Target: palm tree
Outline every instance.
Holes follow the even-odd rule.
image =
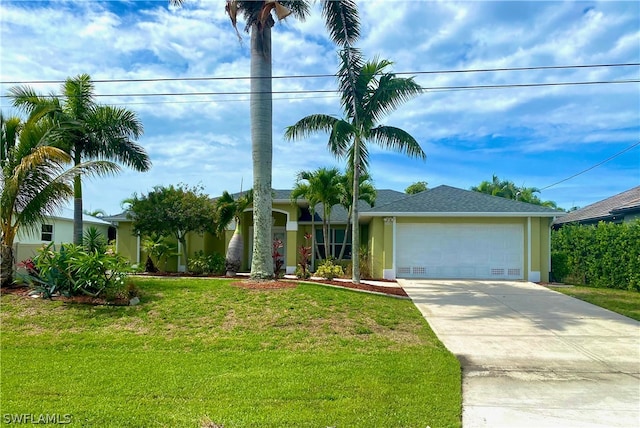
[[[353,229],[353,225],[351,221],[353,201],[353,170],[348,168],[345,174],[341,176],[342,180],[340,199],[340,203],[347,211],[347,222],[341,250],[338,259],[341,260],[343,259],[350,227]],[[374,206],[377,194],[376,190],[372,183],[372,179],[370,175],[366,170],[359,175],[359,182],[358,199],[366,202],[369,206],[373,207]]]
[[[295,187],[292,193],[292,198],[296,201],[299,197],[303,197],[310,202],[310,211],[315,211],[315,208],[311,208],[312,205],[322,204],[322,224],[324,247],[324,258],[328,258],[331,254],[330,246],[331,242],[330,233],[331,211],[332,207],[340,203],[340,190],[342,182],[340,171],[336,168],[320,168],[314,171],[302,171],[298,173]],[[315,234],[314,222],[312,223],[313,233]]]
[[[152,165],[144,149],[133,141],[143,133],[143,126],[135,113],[124,108],[99,105],[94,102],[94,85],[89,75],[83,74],[66,80],[61,89],[63,97],[51,96],[41,96],[28,86],[16,87],[9,90],[14,106],[21,108],[29,114],[45,106],[53,107],[50,115],[51,119],[62,122],[72,123],[76,126],[67,127],[60,145],[71,156],[75,167],[88,160],[97,159],[115,161],[139,171],[147,171]],[[74,243],[81,244],[83,234],[82,215],[83,211],[81,174],[74,177]]]
[[[384,70],[393,63],[386,60],[375,60],[364,63],[360,54],[353,49],[341,52],[341,68],[338,74],[338,81],[344,115],[342,119],[325,114],[316,114],[305,117],[286,129],[285,138],[291,140],[303,139],[316,132],[329,132],[328,148],[337,157],[347,157],[354,170],[352,212],[353,234],[353,282],[359,284],[359,250],[360,242],[358,222],[359,177],[362,172],[367,170],[369,159],[367,142],[372,142],[384,148],[404,153],[411,157],[425,159],[426,157],[418,142],[407,132],[399,128],[376,124],[386,115],[393,111],[401,104],[421,92],[420,86],[411,78],[399,78]],[[353,72],[353,86],[350,82],[348,62],[357,65]]]
[[[279,20],[291,14],[298,19],[304,20],[309,10],[309,2],[305,0],[255,0],[251,1],[227,0],[226,10],[236,31],[238,14],[242,14],[246,22],[245,30],[251,33],[251,85],[250,108],[253,168],[254,212],[254,245],[251,270],[252,279],[273,279],[272,239],[271,228],[272,204],[271,188],[272,178],[272,62],[271,29],[275,23],[271,13],[274,9]],[[353,41],[359,36],[359,23],[354,0],[323,0],[323,14],[332,39],[340,44]],[[181,6],[185,0],[169,0],[172,5]]]
[[[1,193],[0,198],[0,244],[1,248],[0,275],[0,286],[4,287],[13,284],[13,243],[20,228],[31,229],[44,221],[45,217],[52,214],[65,205],[68,199],[73,196],[72,179],[78,174],[102,175],[120,170],[117,165],[104,161],[83,163],[67,169],[73,159],[63,150],[54,146],[67,132],[58,125],[44,117],[52,111],[44,108],[36,110],[25,123],[14,117],[5,119],[0,112],[1,133],[0,138]]]
[[[244,248],[244,243],[242,235],[242,229],[241,220],[244,212],[253,202],[253,192],[250,190],[235,198],[225,190],[221,197],[217,199],[215,203],[216,219],[216,231],[221,236],[233,220],[235,223],[235,230],[228,246],[225,259],[226,271],[226,276],[234,276],[240,269]]]

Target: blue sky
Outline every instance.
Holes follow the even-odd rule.
[[[426,162],[371,148],[371,171],[376,187],[402,191],[413,182],[426,180],[431,188],[443,184],[467,189],[495,175],[521,185],[543,188],[599,163],[640,141],[640,83],[466,90],[430,90],[402,106],[382,123],[406,129],[419,141],[427,155]],[[640,63],[640,3],[636,1],[476,1],[456,2],[371,0],[359,3],[363,34],[358,45],[369,59],[376,56],[394,61],[393,71],[412,74],[424,88],[640,79],[639,66],[466,73],[423,73],[430,71],[631,63]],[[235,77],[230,80],[96,83],[97,95],[203,92],[248,92],[249,59],[248,34],[240,44],[224,10],[224,0],[188,1],[184,9],[169,8],[168,1],[120,2],[70,1],[0,2],[0,91],[4,96],[15,81],[60,80],[86,72],[95,80],[212,77]],[[150,154],[154,166],[147,174],[126,171],[115,177],[85,183],[85,208],[119,213],[121,201],[134,193],[146,193],[154,186],[184,183],[202,186],[212,196],[249,187],[252,180],[248,95],[227,95],[146,97],[121,95],[97,98],[99,103],[124,105],[138,113],[146,130],[139,142]],[[274,153],[273,188],[291,188],[297,171],[327,166],[344,167],[344,162],[328,154],[325,134],[295,144],[282,139],[284,128],[310,113],[341,114],[338,98],[330,93],[274,94]],[[336,48],[328,40],[317,4],[305,22],[289,17],[273,28],[273,76],[333,74],[337,68]],[[584,206],[640,184],[640,145],[593,170],[543,191],[540,198],[555,201],[562,207]],[[336,87],[334,77],[274,80],[274,91],[330,90]],[[41,93],[57,92],[60,83],[31,85]],[[9,99],[0,101],[4,113],[12,113]]]

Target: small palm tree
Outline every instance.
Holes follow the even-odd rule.
[[[350,227],[352,230],[353,226],[351,220],[353,197],[353,171],[348,168],[346,173],[341,176],[342,182],[340,198],[340,203],[347,211],[347,222],[341,250],[339,256],[339,260],[343,259]],[[372,183],[372,179],[370,175],[367,171],[365,171],[359,175],[359,184],[358,199],[366,202],[369,206],[373,207],[375,203],[377,192]]]
[[[87,161],[97,159],[115,161],[139,171],[147,171],[152,165],[144,149],[134,142],[143,133],[143,126],[135,113],[124,108],[100,105],[94,102],[94,85],[89,75],[82,74],[72,78],[68,78],[62,86],[62,97],[38,95],[32,88],[25,86],[11,88],[9,92],[15,106],[20,108],[30,114],[44,108],[51,110],[49,116],[52,120],[75,125],[66,127],[61,139],[57,144],[71,156],[75,166]],[[74,179],[74,243],[81,246],[83,234],[82,213],[82,184],[81,177],[79,173]]]
[[[223,235],[225,231],[233,220],[235,223],[235,230],[228,246],[225,259],[226,271],[226,276],[234,276],[240,270],[244,248],[244,241],[242,235],[241,219],[245,210],[250,207],[253,202],[253,192],[250,190],[243,193],[236,199],[226,191],[215,201],[216,221],[216,230],[219,235]]]
[[[305,117],[286,129],[285,138],[291,140],[299,140],[318,132],[329,132],[328,148],[337,157],[347,157],[354,173],[353,183],[360,183],[359,175],[368,168],[369,159],[367,142],[371,142],[384,148],[404,153],[411,157],[425,159],[426,156],[419,144],[410,134],[400,128],[377,124],[383,117],[395,110],[398,106],[421,92],[421,87],[411,78],[400,78],[385,70],[393,63],[386,60],[375,60],[365,63],[357,50],[346,49],[341,52],[341,62],[338,80],[344,119],[325,114],[316,114]],[[354,184],[352,207],[353,240],[353,282],[359,284],[359,251],[360,243],[358,223],[358,214],[359,186]],[[355,68],[351,71],[349,64]]]
[[[118,171],[117,165],[102,161],[84,163],[68,168],[72,160],[68,153],[55,146],[66,131],[44,117],[51,111],[44,107],[33,113],[25,123],[16,117],[5,119],[0,112],[0,165],[1,169],[0,180],[0,244],[1,248],[0,275],[0,286],[4,287],[13,284],[13,244],[18,231],[22,228],[30,229],[42,223],[48,215],[52,214],[65,205],[68,199],[73,196],[72,179],[78,174],[101,175]]]

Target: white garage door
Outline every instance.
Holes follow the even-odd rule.
[[[396,275],[401,278],[486,279],[523,279],[524,261],[524,227],[520,225],[493,225],[468,223],[464,224],[397,224]]]

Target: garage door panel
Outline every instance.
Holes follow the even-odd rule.
[[[396,265],[398,277],[442,278],[447,279],[461,278],[480,279],[523,279],[524,243],[524,228],[520,225],[492,225],[468,223],[455,225],[445,224],[397,224],[397,239]]]

